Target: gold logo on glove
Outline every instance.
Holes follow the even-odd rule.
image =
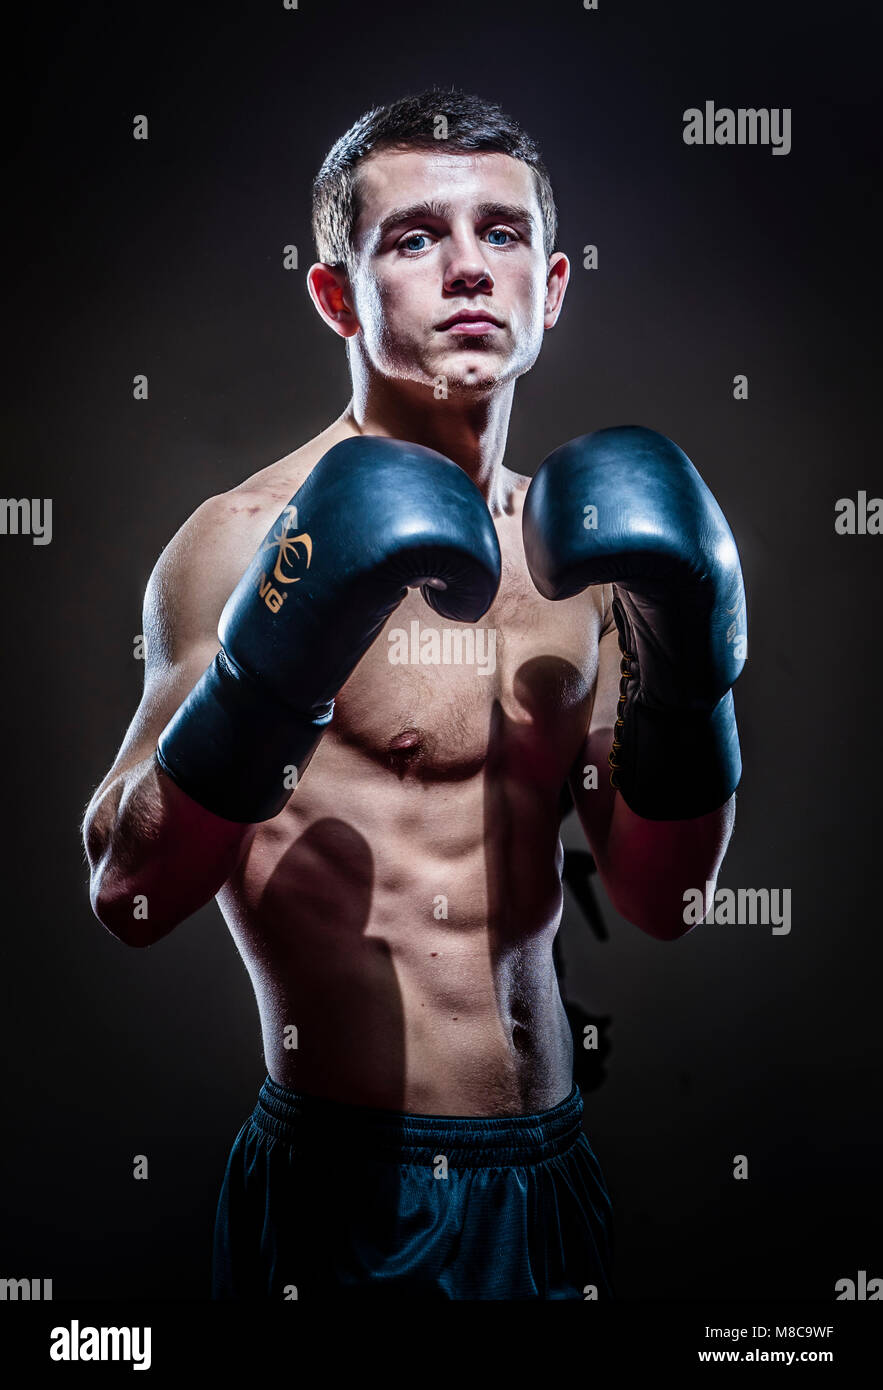
[[[303,576],[299,574],[285,573],[284,567],[291,569],[300,562],[302,553],[305,557],[305,568],[309,568],[312,556],[312,539],[307,532],[295,533],[298,524],[296,507],[288,506],[283,510],[278,532],[271,535],[264,543],[263,550],[278,550],[272,572],[277,583],[286,585],[298,582]],[[259,587],[260,594],[269,609],[277,613],[287,595],[272,586],[266,572],[262,572]]]

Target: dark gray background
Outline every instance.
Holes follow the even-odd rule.
[[[3,1049],[6,1071],[1,1276],[53,1277],[55,1297],[207,1297],[212,1217],[228,1149],[265,1073],[252,988],[214,903],[147,952],[120,946],[91,915],[78,823],[90,794],[110,764],[139,698],[143,667],[132,656],[144,585],[161,547],[198,504],[301,444],[338,414],[349,396],[343,352],[306,297],[310,180],[328,147],[367,106],[442,81],[498,99],[540,140],[551,173],[573,275],[561,321],[517,394],[507,462],[528,473],[563,440],[605,426],[636,422],[670,434],[692,458],[721,502],[741,548],[749,601],[750,658],[736,692],[745,766],[736,829],[720,884],[792,889],[793,931],[704,925],[677,944],[659,945],[603,908],[610,940],[598,941],[569,900],[563,935],[569,993],[611,1020],[604,1083],[586,1094],[586,1126],[611,1187],[617,1223],[619,1293],[625,1296],[832,1296],[837,1278],[883,1274],[879,1235],[879,1024],[880,566],[883,538],[835,536],[834,500],[883,490],[871,380],[879,314],[871,298],[881,224],[872,190],[872,121],[878,47],[858,4],[602,2],[597,14],[570,0],[514,6],[351,4],[306,0],[291,13],[276,4],[38,7],[15,42],[16,116],[5,128],[12,292],[5,347],[4,494],[55,499],[52,545],[0,537],[4,718]],[[792,107],[793,150],[685,147],[681,112],[708,99],[727,106]],[[134,114],[150,116],[150,143],[131,141]],[[150,402],[132,401],[132,376],[149,374]],[[302,270],[282,271],[281,247],[298,245]],[[600,270],[581,270],[581,247],[599,245]],[[132,1181],[134,1154],[150,1157],[150,1181]],[[733,402],[732,377],[748,373],[750,400]],[[734,1154],[749,1156],[749,1181],[732,1180]],[[566,843],[582,842],[571,817]]]

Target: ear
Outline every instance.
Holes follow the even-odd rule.
[[[555,252],[550,256],[544,304],[544,329],[551,329],[555,324],[560,314],[570,274],[570,262],[563,252]]]
[[[353,308],[353,298],[348,276],[343,267],[334,267],[320,262],[312,265],[307,273],[307,288],[314,305],[325,322],[340,336],[346,338],[354,336],[361,328]]]

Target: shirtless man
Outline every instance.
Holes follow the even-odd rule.
[[[572,1042],[551,951],[562,913],[559,795],[567,780],[607,892],[622,916],[661,941],[684,934],[683,890],[715,881],[732,829],[739,756],[728,686],[739,670],[720,671],[720,612],[707,602],[707,553],[632,581],[640,519],[671,507],[658,477],[676,477],[685,514],[717,506],[677,446],[648,430],[605,430],[556,452],[533,483],[503,464],[515,380],[529,370],[561,311],[570,264],[555,248],[555,204],[536,145],[498,108],[462,93],[434,90],[367,113],[332,149],[314,185],[314,228],[320,260],[308,271],[308,291],[323,321],[346,342],[354,392],[342,415],[314,439],[196,510],[161,554],[144,595],[145,693],[113,765],[93,796],[84,823],[94,913],[110,932],[133,947],[154,944],[215,897],[248,968],[259,1007],[268,1077],[230,1155],[216,1221],[214,1297],[575,1298],[611,1296],[609,1197],[581,1124],[582,1100],[572,1081]],[[485,629],[493,663],[393,662],[395,630]],[[587,505],[615,502],[618,520],[591,554]],[[723,529],[684,526],[724,554],[729,533]],[[677,586],[677,620],[664,603]]]

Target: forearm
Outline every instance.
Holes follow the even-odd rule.
[[[523,508],[523,530],[527,563],[539,592],[551,600],[568,598],[592,585],[612,585],[609,615],[600,635],[596,692],[581,763],[570,775],[575,801],[610,897],[623,915],[660,940],[684,935],[684,893],[715,881],[731,834],[742,763],[732,688],[747,657],[746,599],[737,547],[723,512],[687,456],[670,439],[654,431],[632,426],[599,431],[572,441],[549,455],[533,478]],[[578,786],[580,772],[593,774]]]
[[[635,815],[618,792],[613,794],[606,835],[592,845],[599,873],[616,910],[630,922],[660,940],[674,940],[692,929],[684,922],[684,893],[689,889],[699,889],[704,896],[707,882],[715,884],[733,829],[735,817],[735,794],[719,809],[693,819],[677,821],[651,821]]]
[[[107,929],[128,945],[152,945],[211,899],[231,874],[255,828],[252,824],[227,822],[200,807],[159,769],[152,755],[117,777],[88,808],[84,824],[84,838],[91,871],[90,898],[95,914]]]

